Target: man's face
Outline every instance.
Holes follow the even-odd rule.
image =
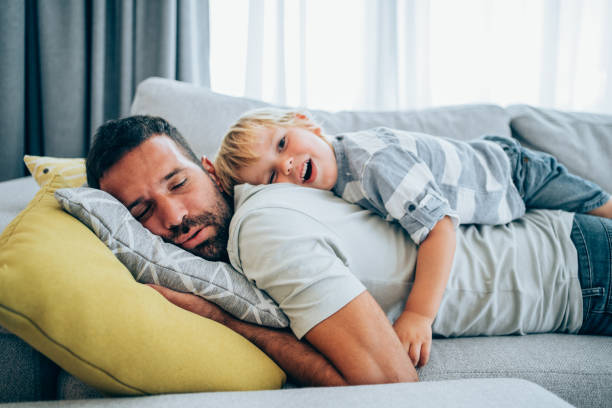
[[[183,154],[179,147],[169,137],[157,134],[129,152],[105,173],[100,182],[100,188],[111,194],[124,204],[135,218],[153,233],[195,254],[210,260],[227,260],[226,249],[231,212],[228,202],[210,175]],[[210,162],[203,160],[203,165],[215,174]]]

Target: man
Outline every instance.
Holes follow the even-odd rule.
[[[410,381],[417,379],[414,365],[427,363],[429,349],[404,351],[389,321],[397,317],[411,286],[417,248],[398,227],[322,191],[281,184],[270,186],[242,186],[236,190],[236,213],[228,228],[233,208],[217,182],[213,165],[206,159],[198,160],[177,131],[161,118],[133,117],[104,124],[98,131],[87,161],[88,183],[116,196],[146,228],[163,238],[207,259],[231,260],[233,265],[275,299],[290,318],[292,331],[313,346],[321,355],[286,332],[272,331],[235,320],[200,298],[156,288],[177,305],[221,322],[251,340],[274,359],[295,380],[302,384],[329,385]],[[458,230],[456,259],[433,331],[443,335],[503,334],[552,331],[580,332],[603,330],[610,334],[610,311],[605,309],[607,295],[585,299],[584,318],[579,269],[583,290],[602,287],[609,293],[610,268],[609,251],[588,248],[602,244],[612,230],[610,222],[593,217],[546,211],[530,214],[525,219],[501,227],[469,227]]]

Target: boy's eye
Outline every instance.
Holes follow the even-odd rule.
[[[286,144],[286,136],[283,136],[280,140],[278,145],[279,149],[279,150],[283,150]]]
[[[182,187],[186,184],[187,179],[182,180],[180,183],[179,183],[175,185],[170,189],[172,190],[176,190]]]
[[[272,172],[270,175],[270,177],[268,181],[268,184],[273,184],[275,180],[276,173],[277,172],[273,171]]]

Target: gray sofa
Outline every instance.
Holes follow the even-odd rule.
[[[217,405],[232,406],[326,406],[403,406],[409,402],[423,406],[555,406],[612,407],[612,337],[547,334],[519,336],[434,339],[430,363],[419,371],[421,383],[318,389],[286,386],[286,390],[186,394],[128,398],[107,398],[69,374],[17,337],[0,327],[0,402],[47,401],[26,404],[36,406],[67,405],[100,406],[105,405],[196,406]],[[612,167],[612,116],[566,113],[520,105],[503,108],[491,105],[468,105],[409,112],[313,112],[328,133],[352,130],[382,125],[465,139],[487,134],[498,134],[515,137],[525,146],[552,152],[575,173],[597,182],[611,192],[612,186],[609,171]],[[225,129],[242,111],[266,105],[262,102],[216,94],[193,85],[157,78],[151,78],[140,84],[132,106],[132,113],[162,115],[178,128],[199,153],[213,156]],[[30,176],[0,183],[0,231],[23,209],[39,188]]]

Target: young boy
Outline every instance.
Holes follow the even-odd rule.
[[[234,185],[242,183],[265,184],[285,182],[332,191],[344,199],[373,211],[386,219],[399,222],[415,243],[419,245],[415,280],[403,312],[394,324],[394,329],[414,364],[427,360],[431,343],[431,326],[437,313],[447,282],[453,261],[455,246],[455,229],[458,224],[504,224],[522,216],[526,208],[544,208],[586,213],[612,218],[612,202],[609,195],[596,185],[570,173],[550,155],[525,149],[512,139],[490,136],[466,142],[412,132],[381,128],[337,135],[328,139],[323,136],[321,128],[305,114],[300,112],[265,108],[245,113],[230,129],[223,141],[215,161],[216,172],[225,191],[232,195]]]

